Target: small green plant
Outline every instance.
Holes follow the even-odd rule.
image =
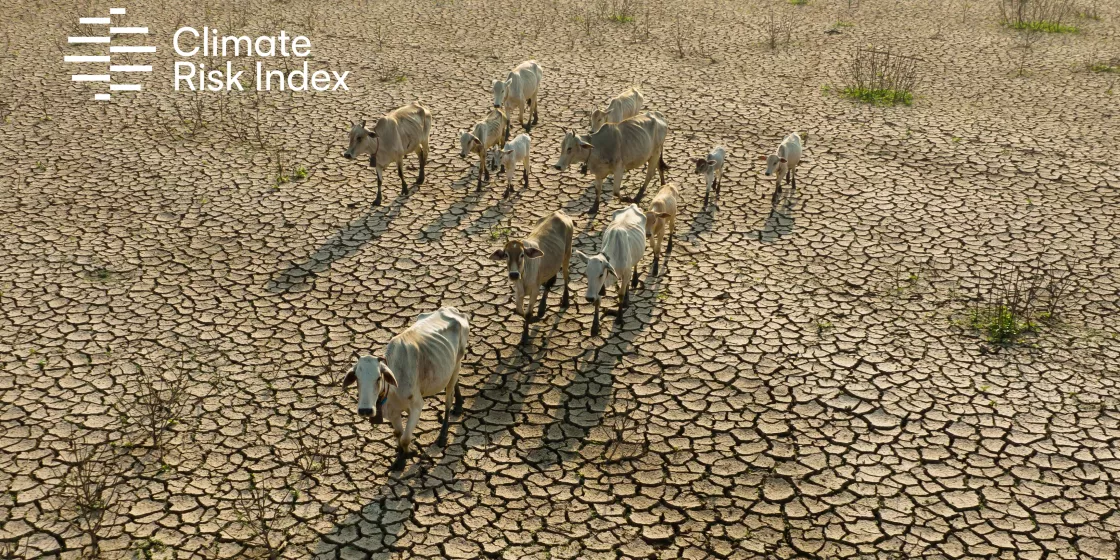
[[[500,226],[495,228],[493,226],[490,230],[490,237],[492,241],[496,241],[503,238],[508,238],[512,232],[511,228],[504,226]]]
[[[133,543],[132,547],[134,560],[153,560],[154,554],[166,551],[166,545],[156,538],[145,538]]]
[[[969,321],[970,326],[985,333],[989,342],[1001,344],[1013,341],[1021,334],[1033,330],[1033,325],[1028,318],[1023,318],[1010,307],[1002,305],[992,309],[974,311],[970,316]]]
[[[1120,73],[1120,64],[1111,62],[1094,61],[1087,64],[1087,67],[1090,72],[1097,73]]]
[[[42,161],[38,161],[37,160],[35,169],[38,171],[45,171],[46,168]]]
[[[808,0],[788,0],[791,5],[799,6],[803,6],[808,4]]]
[[[663,301],[667,299],[670,295],[670,291],[668,288],[664,288],[655,296],[659,301]]]
[[[301,180],[307,178],[309,173],[306,167],[300,164],[295,171],[295,178]]]
[[[849,28],[854,27],[854,24],[846,21],[839,20],[834,23],[833,28]]]
[[[1079,29],[1075,26],[1063,24],[1059,22],[1049,21],[1027,21],[1008,24],[1008,27],[1018,30],[1023,30],[1036,31],[1048,33],[1078,33]]]
[[[634,17],[630,15],[621,13],[611,13],[607,18],[610,22],[623,24],[630,23],[634,21]]]
[[[822,319],[817,321],[816,328],[817,326],[817,334],[822,334],[825,330],[833,329],[833,324],[827,320]]]
[[[844,89],[842,93],[846,96],[852,99],[873,105],[891,105],[900,104],[908,106],[912,105],[913,97],[911,93],[906,92],[902,92],[886,89],[871,89],[850,87]]]

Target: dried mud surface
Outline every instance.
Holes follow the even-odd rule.
[[[90,86],[68,82],[73,20],[110,4],[8,1],[2,23],[0,187],[0,556],[77,558],[92,551],[91,517],[105,558],[267,558],[246,510],[250,481],[266,495],[270,543],[286,558],[1116,558],[1120,547],[1119,194],[1116,74],[1088,72],[1086,62],[1118,56],[1116,4],[1100,2],[1100,21],[1075,18],[1080,34],[1046,35],[1027,52],[980,2],[773,2],[637,2],[634,22],[609,23],[592,3],[499,1],[173,3],[128,1],[129,24],[150,26],[158,50],[143,92],[96,104]],[[661,277],[644,276],[621,325],[606,319],[602,337],[591,337],[582,261],[574,259],[576,305],[561,309],[557,292],[523,352],[502,266],[488,260],[508,223],[519,232],[559,207],[576,216],[578,249],[593,252],[617,198],[592,217],[590,178],[552,170],[564,128],[585,128],[589,109],[635,82],[671,125],[665,154],[684,196],[674,253]],[[389,428],[361,422],[339,380],[358,352],[377,351],[419,313],[443,304],[469,313],[473,337],[461,380],[466,403],[445,450],[435,447],[438,405],[430,398],[417,431],[419,452],[401,474],[387,472],[393,451]],[[312,63],[351,72],[349,94],[205,94],[197,130],[190,94],[171,92],[171,34],[179,25],[205,25],[257,35],[285,30],[312,38]],[[458,158],[457,134],[489,109],[488,81],[529,57],[545,68],[530,187],[503,203],[497,180],[475,194],[472,165]],[[962,325],[977,287],[1005,265],[1039,258],[1072,264],[1081,284],[1054,322],[1010,345],[994,345]],[[373,209],[373,171],[341,157],[349,119],[370,118],[418,98],[435,114],[428,183],[401,196],[394,171],[386,173],[385,205]],[[838,97],[853,48],[871,43],[922,59],[913,107],[868,107]],[[773,214],[757,158],[793,129],[811,133],[797,192]],[[140,371],[190,380],[160,452],[145,435]],[[702,209],[703,183],[687,164],[719,142],[730,150],[721,198]],[[99,516],[77,513],[75,449],[105,473]],[[793,17],[792,42],[773,52],[762,43],[766,12]],[[292,177],[301,165],[308,176],[275,187],[278,158]]]

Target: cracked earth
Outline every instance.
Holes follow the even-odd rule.
[[[64,44],[78,16],[108,8],[108,2],[7,2],[3,6],[0,250],[0,556],[18,558],[569,558],[1117,558],[1120,541],[1120,308],[1117,73],[1086,71],[1087,62],[1118,56],[1116,4],[1100,2],[1100,21],[1073,18],[1081,33],[1044,36],[1025,52],[991,7],[974,2],[810,1],[802,7],[780,2],[636,2],[633,22],[610,22],[595,4],[478,0],[207,3],[127,1],[129,24],[149,26],[157,49],[144,91],[93,104],[94,84],[71,83],[61,57],[87,47]],[[552,305],[522,351],[503,267],[488,258],[509,228],[519,233],[559,207],[575,216],[577,249],[590,253],[618,200],[610,197],[592,217],[590,178],[552,170],[564,128],[585,128],[590,108],[636,83],[671,125],[665,155],[684,196],[674,251],[661,277],[644,276],[621,325],[606,318],[602,337],[589,337],[590,307]],[[466,402],[445,449],[435,447],[439,407],[429,398],[417,431],[419,452],[402,473],[390,473],[391,430],[362,421],[339,381],[358,353],[378,351],[420,312],[451,304],[472,317],[472,341],[460,380]],[[350,72],[349,93],[194,94],[171,91],[171,33],[183,24],[260,35],[285,30],[311,38],[313,63]],[[530,186],[503,203],[497,181],[475,194],[472,164],[458,159],[457,133],[486,114],[489,81],[529,57],[545,68]],[[994,345],[966,325],[971,295],[1003,266],[1039,259],[1069,264],[1079,281],[1054,321],[1010,344]],[[341,157],[350,119],[369,118],[419,98],[435,115],[427,183],[402,197],[390,168],[384,206],[373,208],[373,171]],[[870,43],[922,59],[913,107],[868,107],[838,96],[853,49]],[[795,194],[773,213],[758,161],[794,129],[811,133]],[[720,200],[702,209],[703,183],[687,165],[718,143],[730,151]],[[763,42],[767,11],[792,17],[792,41],[773,52]],[[574,290],[584,289],[583,262],[576,258]]]

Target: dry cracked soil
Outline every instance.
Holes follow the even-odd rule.
[[[388,0],[195,2],[3,0],[0,40],[0,491],[0,556],[18,558],[883,558],[1116,559],[1120,545],[1119,203],[1118,4],[1083,0],[1065,17],[1079,32],[1027,36],[1001,25],[994,4],[963,0],[654,1]],[[575,216],[577,249],[592,253],[618,198],[590,216],[590,177],[552,170],[564,129],[586,128],[589,109],[634,83],[671,125],[665,155],[683,197],[674,251],[659,278],[644,273],[621,324],[607,318],[601,337],[591,337],[588,304],[559,307],[557,293],[523,349],[503,267],[488,258],[500,241],[560,207]],[[361,420],[339,380],[358,354],[378,350],[421,312],[452,304],[472,317],[472,337],[461,380],[466,405],[445,448],[435,447],[439,407],[430,398],[417,431],[419,452],[401,473],[390,473],[391,431]],[[305,34],[312,42],[311,66],[349,73],[348,92],[173,92],[173,30],[206,25],[226,34]],[[545,69],[529,186],[503,202],[497,179],[476,194],[471,163],[458,159],[457,134],[487,113],[489,82],[528,58]],[[427,183],[403,195],[390,167],[383,206],[373,207],[373,170],[341,157],[350,120],[376,116],[417,99],[435,115]],[[64,56],[96,53],[99,45],[67,44],[65,37],[85,32],[77,17],[101,15],[120,4],[122,25],[150,27],[148,36],[114,36],[113,44],[155,44],[157,52],[114,55],[114,63],[154,65],[140,92],[114,92],[110,103],[91,100],[106,84],[72,82]],[[979,301],[1013,269],[1030,277],[1043,268],[1070,275],[1060,297],[1041,284],[1017,296],[1055,304],[1013,342],[995,343],[971,325]],[[913,106],[869,106],[841,96],[855,48],[869,45],[918,59]],[[771,185],[757,160],[793,129],[810,132],[797,190],[771,211]],[[721,197],[703,208],[703,181],[688,164],[718,143],[730,152]],[[769,47],[767,18],[792,24],[789,38]],[[576,258],[573,291],[584,294],[583,262]]]

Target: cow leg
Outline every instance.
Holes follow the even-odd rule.
[[[589,212],[591,214],[595,214],[598,212],[600,201],[602,194],[602,188],[603,178],[597,176],[594,182],[595,190],[595,199]]]
[[[562,263],[562,267],[561,271],[564,276],[564,287],[561,302],[562,307],[568,307],[570,302],[569,291],[570,278],[569,276],[570,272],[569,265],[571,252],[570,251],[565,254]]]
[[[403,432],[401,413],[399,411],[389,414],[388,419],[393,428],[394,438],[398,440],[398,453],[390,468],[393,471],[398,471],[403,469],[405,462],[405,458],[399,443]]]
[[[403,456],[409,454],[415,428],[419,421],[422,410],[422,400],[420,403],[412,404],[408,411],[408,417],[405,424],[404,431],[400,440],[399,449]]]
[[[485,171],[485,157],[484,153],[479,156],[480,158],[476,183],[476,192],[480,192],[481,190],[483,179],[485,173],[488,181],[488,172]]]
[[[447,438],[450,418],[453,413],[455,398],[457,391],[460,362],[457,360],[445,391],[445,405],[440,433],[437,439],[436,444],[441,447],[445,447],[447,443]]]
[[[655,174],[658,172],[659,167],[658,162],[652,161],[647,163],[647,169],[645,178],[642,185],[637,194],[633,199],[633,203],[639,203],[644,195],[649,184],[652,180]]]
[[[534,95],[531,100],[532,104],[531,106],[532,110],[532,124],[536,125],[539,121],[539,114],[538,110],[539,106],[538,104],[537,95]]]
[[[532,321],[531,314],[527,311],[523,316],[523,328],[521,337],[518,344],[519,346],[523,346],[528,344],[529,338],[529,326]]]
[[[791,193],[795,191],[796,189],[796,174],[794,169],[791,169],[789,173],[790,173],[791,183]]]
[[[654,250],[654,257],[652,262],[650,275],[657,277],[659,271],[658,266],[659,262],[660,250]]]
[[[379,206],[382,202],[382,173],[381,168],[375,168],[377,185],[377,192],[376,197],[372,205],[375,206]]]
[[[673,240],[675,233],[675,223],[676,215],[669,216],[669,226],[668,239],[666,251],[666,267],[668,264],[668,257],[672,250],[673,246]]]
[[[612,174],[612,195],[616,197],[621,201],[629,201],[628,197],[623,197],[622,190],[625,178],[625,168],[623,164],[619,163],[614,170]]]
[[[526,161],[523,168],[523,187],[527,189],[529,186],[529,177],[530,173],[529,170],[530,162]]]
[[[416,183],[417,187],[425,182],[425,168],[429,151],[427,143],[426,142],[421,145],[419,153],[419,171]]]
[[[709,205],[709,195],[711,191],[713,186],[712,184],[708,184],[706,188],[705,196],[703,200],[703,207],[707,208],[706,207]]]
[[[591,329],[591,336],[598,336],[600,333],[600,311],[601,299],[596,301],[594,306],[593,319]]]
[[[554,276],[544,284],[544,290],[537,311],[537,319],[540,320],[543,316],[547,307],[547,298],[552,288],[556,283],[558,274]]]
[[[636,263],[634,266],[633,273],[630,284],[630,286],[632,289],[637,287],[639,280],[638,266]]]
[[[456,382],[455,391],[455,402],[453,407],[452,412],[455,416],[461,415],[463,411],[463,407],[464,399],[462,394],[460,385]]]
[[[402,195],[406,195],[408,191],[408,185],[405,179],[403,171],[403,157],[400,159],[398,159],[397,164],[398,176],[401,182],[402,188]]]

